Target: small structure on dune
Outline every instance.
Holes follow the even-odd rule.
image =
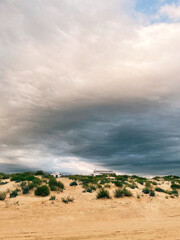
[[[54,173],[49,174],[55,177],[55,178],[59,178],[62,177],[62,174],[58,172],[54,172]]]
[[[90,175],[94,176],[103,175],[109,175],[107,176],[112,175],[117,174],[112,170],[94,170],[92,174]]]

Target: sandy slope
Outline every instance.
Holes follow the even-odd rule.
[[[39,240],[44,239],[49,239],[80,240],[86,239],[97,240],[95,239],[112,240],[120,239],[137,240],[139,239],[144,240],[156,239],[180,240],[180,201],[178,198],[172,199],[165,199],[165,194],[160,194],[153,199],[148,196],[138,199],[136,197],[120,199],[100,200],[96,200],[96,193],[82,193],[82,186],[74,187],[69,187],[70,180],[64,178],[60,180],[65,184],[66,188],[64,192],[56,195],[57,197],[55,201],[49,201],[49,197],[44,198],[36,197],[32,194],[25,196],[19,196],[13,199],[8,199],[4,202],[0,200],[0,239],[35,239]],[[61,197],[69,195],[75,198],[74,203],[65,204],[61,202]],[[0,191],[12,187],[13,182],[0,187]]]

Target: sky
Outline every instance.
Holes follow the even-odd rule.
[[[111,169],[119,173],[144,175],[145,176],[180,174],[180,43],[180,1],[152,0],[60,0],[33,0],[29,1],[19,0],[0,0],[0,172],[15,172],[39,169],[47,171],[54,171],[89,174],[95,169]]]

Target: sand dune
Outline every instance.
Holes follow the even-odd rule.
[[[21,196],[11,199],[7,199],[4,201],[0,201],[0,239],[34,239],[39,240],[43,239],[64,240],[81,240],[89,239],[94,240],[98,239],[109,240],[123,239],[134,240],[146,240],[157,239],[180,240],[180,202],[178,198],[169,199],[165,199],[164,195],[159,193],[154,199],[148,196],[138,199],[135,197],[118,199],[100,200],[96,200],[96,193],[82,193],[82,186],[72,187],[69,186],[70,180],[65,178],[60,178],[66,188],[64,192],[56,194],[56,201],[50,201],[48,197],[36,197],[32,194]],[[60,199],[70,195],[75,199],[73,203],[65,204]],[[11,182],[0,187],[0,191],[14,186],[18,183]]]

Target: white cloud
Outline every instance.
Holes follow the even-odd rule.
[[[169,18],[170,20],[175,21],[179,21],[180,19],[180,5],[177,5],[174,3],[170,4],[167,4],[161,7],[159,11],[160,16],[165,16]]]

